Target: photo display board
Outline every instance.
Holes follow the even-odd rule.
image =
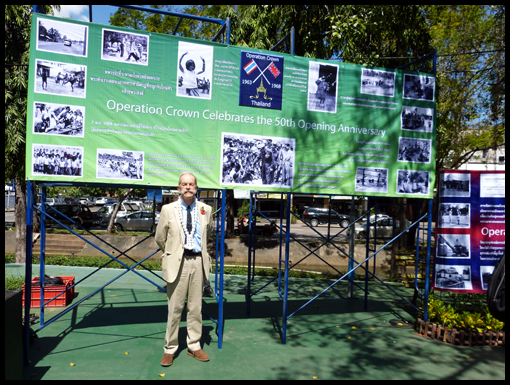
[[[466,171],[452,170],[440,174],[438,214],[436,226],[436,250],[434,280],[434,289],[463,293],[483,293],[487,291],[496,264],[502,257],[505,251],[505,171]]]
[[[26,178],[30,180],[127,185],[149,188],[176,186],[181,172],[194,172],[201,188],[236,189],[319,194],[432,198],[435,175],[435,76],[307,58],[272,52],[58,18],[35,14],[32,20],[27,127]]]

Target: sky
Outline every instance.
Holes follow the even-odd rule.
[[[61,12],[55,12],[55,16],[66,18],[70,18],[76,20],[85,21],[89,21],[89,5],[61,5]],[[94,23],[103,24],[109,25],[110,14],[112,14],[119,8],[115,6],[105,5],[92,5],[92,20]],[[180,8],[186,5],[177,5],[174,7]]]

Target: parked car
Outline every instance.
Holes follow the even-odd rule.
[[[389,238],[393,237],[393,218],[387,216],[385,217],[379,218],[374,221],[370,221],[370,228],[369,235],[371,239],[377,235],[377,238]],[[354,226],[355,238],[360,239],[366,239],[366,220],[365,223]],[[409,227],[410,223],[407,219],[405,227],[399,230],[402,231]]]
[[[106,197],[100,197],[95,200],[95,205],[103,205],[107,203],[108,202]]]
[[[88,207],[93,206],[94,206],[94,202],[89,198],[80,198],[79,200],[81,204]]]
[[[95,224],[107,224],[110,220],[111,215],[112,215],[115,208],[118,203],[105,203],[102,208],[95,212]],[[117,217],[122,217],[134,212],[140,211],[139,207],[136,205],[124,202],[122,202],[121,207],[117,213]]]
[[[78,229],[80,225],[86,228],[90,228],[94,223],[94,215],[89,208],[80,204],[71,204],[60,203],[49,206],[49,204],[45,204],[46,213],[50,215],[62,223],[74,229]],[[51,220],[47,220],[46,222],[49,227],[60,227],[57,223]],[[74,223],[67,219],[66,217],[70,218]]]
[[[46,198],[46,203],[51,206],[56,205],[54,204],[64,203],[64,202],[62,198]]]
[[[331,208],[331,216],[329,216],[329,209],[323,208],[306,208],[302,215],[302,220],[309,223],[314,227],[318,226],[319,224],[323,224],[328,223],[328,218],[330,218],[332,223],[336,223],[340,226],[344,228],[349,226],[350,222],[350,217],[347,215],[340,214]]]
[[[78,198],[70,197],[66,197],[63,199],[63,203],[70,204],[79,204],[80,202]]]
[[[126,200],[125,203],[130,203],[132,206],[133,204],[135,205],[140,208],[138,209],[142,211],[145,210],[149,210],[149,205],[146,204],[140,200]]]
[[[370,222],[372,222],[376,220],[376,219],[385,218],[391,218],[388,215],[384,214],[379,214],[375,215],[370,215]],[[365,216],[359,221],[361,222],[365,222],[367,221],[367,217]]]
[[[155,219],[154,216],[154,212],[145,210],[131,213],[125,216],[119,217],[116,218],[114,224],[116,231],[124,231],[128,230],[133,231],[146,231],[153,232],[158,224],[160,216],[159,212],[155,212]]]
[[[95,203],[95,205],[103,205],[109,203],[114,203],[118,201],[116,198],[108,197],[99,197],[101,198],[96,198]]]

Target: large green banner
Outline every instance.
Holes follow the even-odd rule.
[[[126,185],[151,188],[175,186],[182,171],[189,171],[197,175],[199,187],[342,195],[359,195],[431,198],[435,175],[435,78],[427,74],[325,61],[265,51],[38,15],[34,15],[32,25],[27,130],[27,180]]]

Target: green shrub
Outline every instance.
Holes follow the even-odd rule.
[[[460,330],[481,332],[486,331],[500,331],[504,329],[504,322],[498,320],[491,315],[486,304],[484,302],[485,295],[481,294],[460,294],[448,293],[446,301],[435,297],[433,292],[429,295],[428,314],[429,322],[437,323],[443,326]]]

